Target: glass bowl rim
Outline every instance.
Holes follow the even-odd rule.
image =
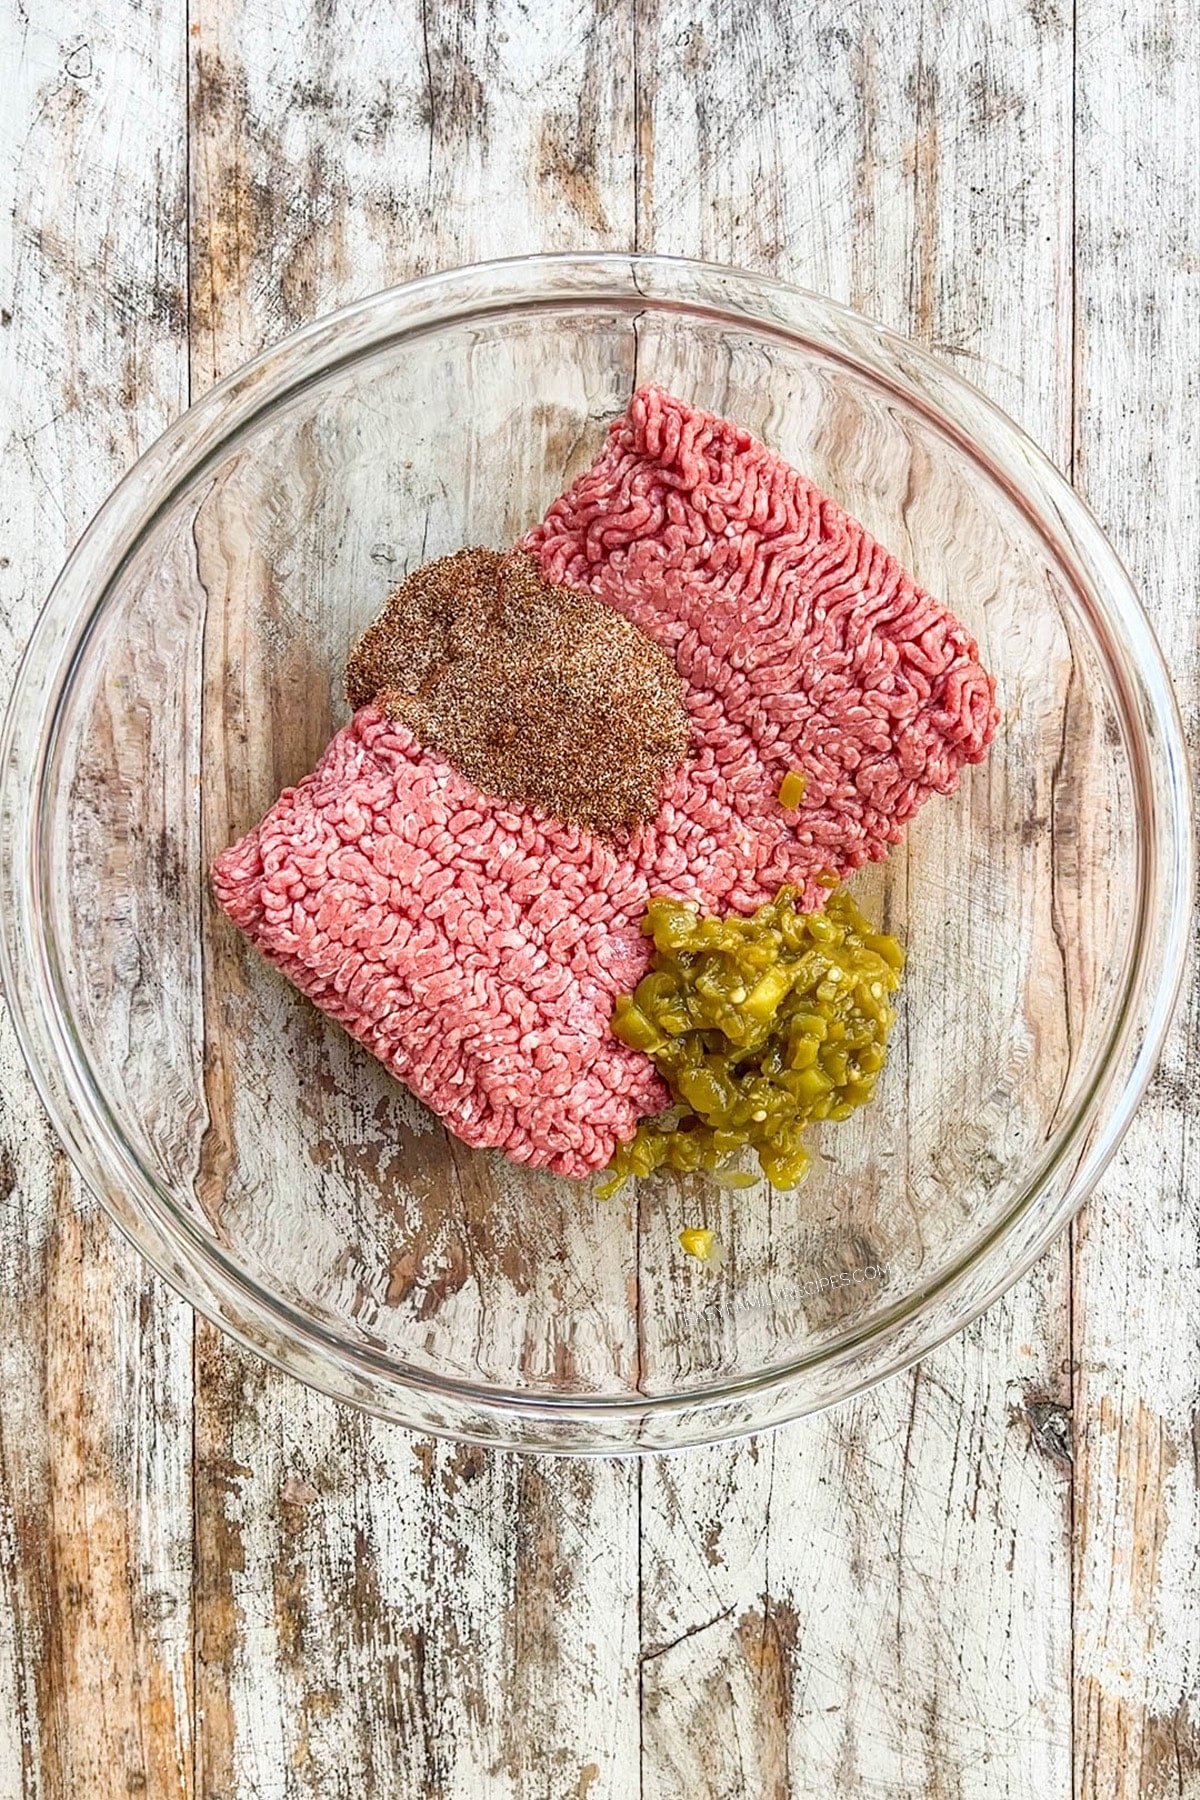
[[[613,1448],[586,1440],[588,1426],[678,1416],[687,1443],[737,1434],[836,1402],[907,1366],[967,1325],[1023,1274],[1092,1190],[1124,1135],[1161,1052],[1186,960],[1194,871],[1192,796],[1182,723],[1162,653],[1127,572],[1086,505],[1020,427],[962,377],[920,347],[845,306],[775,278],[686,258],[566,252],[465,265],[384,290],[320,318],[268,348],[209,390],[157,439],[118,483],[84,532],[52,587],[17,672],[0,741],[0,979],[38,1095],[79,1174],[142,1254],[191,1304],[257,1353],[309,1384],[404,1424],[464,1439],[534,1448],[559,1447],[552,1428],[566,1423],[583,1428],[578,1450]],[[1143,901],[1122,1003],[1102,1054],[1039,1165],[1006,1209],[931,1279],[834,1343],[752,1373],[664,1393],[587,1394],[515,1389],[428,1372],[353,1342],[259,1283],[207,1236],[123,1135],[77,1035],[46,926],[43,802],[65,703],[93,632],[130,558],[159,521],[215,460],[306,389],[371,354],[458,323],[522,309],[586,304],[628,311],[654,305],[814,348],[898,396],[1000,485],[1055,557],[1100,637],[1124,711],[1135,784]],[[813,1368],[838,1368],[866,1350],[874,1360],[826,1398],[787,1400],[776,1417],[768,1401]],[[1099,1132],[1015,1258],[1003,1251],[1089,1127]],[[761,1395],[768,1416],[707,1432],[704,1411]],[[403,1403],[425,1393],[465,1414],[449,1425],[416,1416]],[[899,1329],[926,1312],[929,1327],[896,1351]]]

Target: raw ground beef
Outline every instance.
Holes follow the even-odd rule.
[[[590,588],[672,652],[686,688],[697,753],[668,782],[657,818],[635,849],[652,887],[747,912],[789,880],[805,890],[809,906],[822,904],[812,878],[823,869],[842,874],[883,856],[930,793],[953,791],[962,764],[981,760],[998,720],[992,678],[981,668],[971,635],[840,507],[742,428],[647,386],[610,430],[607,447],[526,538],[550,582]],[[807,792],[797,814],[784,813],[776,796],[789,768],[804,772]]]
[[[640,979],[646,955],[638,927],[647,889],[631,864],[603,840],[527,808],[489,800],[406,729],[368,706],[334,737],[314,774],[281,795],[259,826],[213,865],[213,889],[225,913],[294,984],[370,1049],[468,1144],[500,1148],[515,1159],[578,1177],[607,1163],[617,1142],[632,1137],[638,1117],[660,1110],[666,1094],[649,1060],[619,1043],[607,1028],[616,996]]]
[[[282,973],[369,1048],[464,1140],[570,1176],[600,1168],[667,1095],[647,1059],[619,1044],[607,1027],[616,995],[634,986],[648,960],[637,926],[651,892],[671,892],[719,909],[751,910],[788,879],[820,904],[819,871],[845,872],[883,854],[930,792],[950,792],[963,763],[981,759],[997,722],[993,688],[967,631],[835,504],[741,429],[650,388],[639,391],[599,457],[525,541],[550,581],[595,592],[672,651],[686,686],[694,752],[668,781],[656,819],[619,848],[536,810],[486,797],[403,728],[367,706],[332,741],[315,773],[282,795],[261,823],[213,866],[217,902]],[[805,799],[796,814],[779,808],[778,784],[792,767],[807,776]]]

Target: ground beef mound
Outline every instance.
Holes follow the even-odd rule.
[[[967,631],[832,501],[740,428],[647,387],[611,429],[605,450],[524,541],[549,581],[589,591],[616,607],[672,653],[685,685],[695,752],[667,782],[655,819],[616,845],[533,808],[487,798],[403,726],[367,706],[334,738],[314,775],[283,794],[259,826],[214,865],[216,899],[265,956],[372,1051],[464,1140],[573,1177],[598,1168],[667,1097],[649,1062],[616,1041],[607,1027],[615,996],[635,985],[648,960],[637,926],[651,892],[670,892],[718,909],[751,910],[789,879],[820,905],[819,872],[844,873],[883,854],[930,793],[952,791],[962,764],[981,759],[997,722],[993,687]],[[808,784],[798,812],[778,806],[778,785],[789,768],[803,771]]]
[[[255,830],[217,860],[212,875],[217,900],[229,917],[296,986],[365,1045],[464,1141],[575,1177],[605,1165],[616,1143],[632,1136],[639,1116],[661,1110],[666,1094],[649,1060],[617,1042],[607,1027],[616,997],[639,979],[646,961],[638,924],[646,899],[645,880],[605,840],[526,808],[484,799],[473,785],[400,725],[368,706],[334,737],[314,774],[283,794]]]
[[[526,538],[548,580],[586,588],[620,610],[672,653],[685,684],[697,752],[668,783],[658,815],[637,846],[637,858],[653,887],[745,912],[773,896],[783,881],[796,882],[814,907],[822,902],[812,878],[823,869],[842,874],[883,856],[930,794],[952,792],[962,764],[981,760],[998,721],[992,678],[980,666],[970,633],[832,500],[740,427],[647,386],[610,430],[607,447]],[[796,814],[779,807],[778,787],[790,768],[806,776],[804,799]]]

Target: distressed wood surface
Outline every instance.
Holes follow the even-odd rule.
[[[644,1665],[643,1791],[659,1800],[693,1791],[725,1795],[1066,1795],[1070,1790],[1070,1489],[1060,1467],[1031,1441],[1029,1406],[1061,1406],[1069,1394],[1065,1246],[971,1330],[905,1377],[836,1412],[734,1450],[648,1466],[643,1477],[643,1641],[656,1652]],[[1062,462],[1070,435],[1070,26],[1051,9],[947,7],[850,8],[796,33],[788,10],[714,4],[649,17],[648,32],[668,31],[669,53],[641,57],[652,157],[642,166],[639,217],[653,247],[764,267],[843,298],[955,359]],[[995,183],[1026,198],[997,219]],[[745,94],[770,96],[747,119]]]
[[[345,1412],[257,1364],[199,1325],[196,1381],[197,1705],[205,1717],[198,1739],[197,1793],[208,1796],[549,1794],[620,1790],[638,1734],[637,1468],[526,1462],[427,1443]],[[427,269],[524,247],[621,246],[633,232],[632,44],[625,8],[571,5],[563,32],[547,35],[534,8],[479,15],[471,0],[435,9],[358,4],[285,30],[272,8],[192,0],[192,374],[195,393],[304,318]],[[297,769],[312,763],[312,746],[294,745]]]
[[[0,1794],[28,1799],[71,1794],[193,1795],[191,1400],[191,1312],[150,1276],[96,1205],[84,1198],[40,1115],[5,1016],[0,1037]],[[177,6],[152,0],[147,5],[69,3],[51,10],[4,7],[5,104],[0,115],[3,209],[4,490],[0,583],[0,664],[9,676],[56,568],[109,487],[187,401],[185,194],[185,42]]]
[[[1197,1345],[1200,1331],[1200,1150],[1197,1092],[1200,1067],[1200,966],[1194,953],[1173,1033],[1158,1074],[1102,1188],[1075,1224],[1074,1317],[1077,1442],[1074,1597],[1075,1725],[1079,1800],[1200,1794],[1200,1520]],[[1075,479],[1134,573],[1152,612],[1175,680],[1196,767],[1200,749],[1200,495],[1194,473],[1200,438],[1200,130],[1200,26],[1194,8],[1168,4],[1142,9],[1100,0],[1081,11],[1077,75]]]
[[[754,1442],[628,1464],[521,1459],[431,1443],[336,1407],[236,1350],[150,1279],[78,1190],[43,1125],[6,1026],[0,1060],[0,1800],[136,1793],[228,1800],[371,1795],[960,1797],[1200,1796],[1200,1623],[1194,1599],[1200,1532],[1195,1450],[1198,1200],[1193,1091],[1200,1062],[1194,990],[1159,1078],[1115,1169],[1073,1233],[971,1331],[860,1402]],[[14,1],[5,19],[3,350],[6,383],[0,655],[11,669],[57,563],[117,474],[187,400],[285,330],[354,296],[436,266],[534,248],[639,246],[767,268],[847,300],[938,349],[1009,410],[1075,478],[1131,561],[1163,634],[1196,733],[1200,208],[1200,32],[1193,9],[1164,0],[809,7],[560,0],[550,8],[346,0],[322,7],[247,0],[111,0],[38,14]]]

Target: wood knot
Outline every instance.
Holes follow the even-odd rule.
[[[1071,1410],[1060,1403],[1046,1399],[1030,1398],[1024,1404],[1022,1410],[1029,1428],[1031,1440],[1035,1448],[1062,1469],[1069,1470],[1073,1467],[1073,1422]]]

